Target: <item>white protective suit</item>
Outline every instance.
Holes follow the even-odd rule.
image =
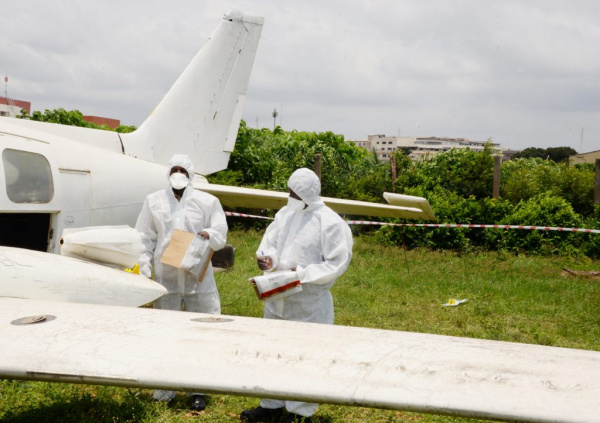
[[[187,311],[220,314],[220,302],[211,263],[209,266],[201,283],[194,276],[186,272],[167,265],[163,265],[160,260],[169,243],[172,231],[176,228],[197,234],[205,230],[210,236],[208,243],[213,250],[219,250],[226,244],[227,228],[226,218],[219,200],[212,195],[193,189],[191,181],[194,175],[193,164],[187,155],[178,154],[173,156],[169,164],[168,181],[170,170],[175,166],[182,166],[188,173],[190,180],[184,191],[181,201],[177,201],[171,187],[153,193],[147,196],[136,224],[136,229],[141,235],[144,248],[139,261],[141,275],[151,278],[153,264],[155,280],[165,286],[168,293],[154,302],[154,308],[181,310],[182,299]]]
[[[292,173],[287,185],[309,206],[300,210],[293,210],[288,206],[283,207],[275,216],[275,220],[267,229],[257,252],[257,256],[270,256],[273,263],[272,271],[291,269],[295,267],[302,285],[301,292],[279,299],[275,298],[265,300],[264,313],[265,318],[333,324],[334,318],[333,300],[329,290],[335,282],[348,268],[352,255],[353,240],[350,228],[340,216],[324,204],[320,197],[320,182],[316,174],[309,169],[301,168]],[[316,410],[318,404],[289,401],[262,399],[261,406],[265,408],[279,408],[285,405],[288,411],[303,416],[311,416]]]

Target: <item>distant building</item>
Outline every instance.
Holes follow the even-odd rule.
[[[504,149],[503,148],[502,153],[503,161],[512,160],[513,156],[518,153],[522,151],[523,150]]]
[[[353,143],[358,147],[365,148],[369,150],[371,150],[372,146],[371,145],[371,141],[369,140],[359,140],[355,141],[348,141]]]
[[[13,99],[5,97],[0,97],[0,116],[9,117],[16,117],[21,114],[21,109],[25,110],[31,115],[31,102]],[[112,129],[116,129],[120,124],[120,120],[116,119],[93,116],[82,116],[83,120],[98,125],[105,125]]]
[[[120,121],[121,120],[102,117],[92,116],[83,116],[83,120],[100,126],[101,125],[105,125],[112,129],[116,129],[120,125]]]
[[[490,144],[495,154],[500,154],[503,150],[500,146],[500,144],[487,141],[473,141],[466,138],[430,137],[390,137],[380,134],[375,135],[369,135],[367,140],[351,140],[356,146],[375,150],[379,159],[385,161],[389,160],[391,154],[397,150],[404,150],[411,158],[416,159],[434,155],[455,148],[468,148],[475,151],[483,151],[486,144]]]
[[[0,116],[11,117],[15,117],[21,114],[21,109],[25,109],[29,113],[31,113],[31,102],[17,100],[5,97],[0,97]]]
[[[578,154],[570,156],[569,158],[571,163],[573,164],[588,163],[595,163],[596,159],[600,159],[600,150],[596,150],[591,152]]]

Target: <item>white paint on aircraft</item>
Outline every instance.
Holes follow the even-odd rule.
[[[426,199],[418,197],[396,194],[388,197],[398,204],[387,204],[373,203],[362,201],[341,199],[328,197],[322,197],[324,203],[338,213],[346,215],[371,216],[429,220],[436,219]],[[200,180],[194,182],[194,188],[210,193],[218,197],[224,207],[235,207],[279,209],[287,204],[288,193],[229,186],[211,184]],[[384,196],[392,193],[384,193]]]
[[[419,218],[423,220],[435,220],[435,215],[428,202],[425,198],[421,197],[411,196],[385,192],[383,195],[386,201],[391,205],[401,207],[406,207],[414,209],[419,210],[421,214]]]
[[[143,248],[140,234],[134,229],[125,225],[119,226],[108,226],[65,229],[60,240],[61,250],[61,255],[112,266],[122,269],[134,267],[138,261]]]
[[[197,172],[206,175],[226,168],[236,139],[245,95],[264,20],[260,17],[246,15],[238,11],[230,11],[193,60],[150,116],[134,133],[121,135],[126,153],[157,163],[167,163],[174,152],[184,152],[191,157]]]
[[[0,378],[5,378],[182,390],[301,400],[315,402],[381,408],[511,421],[598,423],[600,409],[600,352],[424,334],[229,316],[221,316],[160,310],[105,307],[0,298]],[[25,325],[23,318],[46,315],[45,321]]]
[[[64,302],[72,302],[137,307],[153,301],[166,293],[166,289],[158,283],[139,275],[68,257],[25,249],[6,247],[0,247],[0,297],[9,297]]]

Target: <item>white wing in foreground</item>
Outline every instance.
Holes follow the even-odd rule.
[[[284,398],[326,403],[394,409],[492,419],[545,422],[597,422],[600,413],[600,352],[403,332],[158,310],[48,302],[0,298],[0,378],[23,379],[235,394],[249,396]],[[41,322],[27,324],[25,317],[46,316]]]

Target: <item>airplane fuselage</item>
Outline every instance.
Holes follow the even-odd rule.
[[[167,187],[167,166],[135,158],[122,153],[118,133],[106,132],[105,142],[99,142],[96,147],[85,140],[75,141],[78,128],[60,127],[60,125],[16,122],[6,117],[0,135],[0,186],[4,187],[0,192],[0,245],[23,247],[42,251],[59,252],[58,240],[64,229],[89,226],[118,225],[134,226],[146,194]],[[50,125],[59,132],[69,128],[70,137],[47,133]],[[82,137],[87,132],[81,131]]]

